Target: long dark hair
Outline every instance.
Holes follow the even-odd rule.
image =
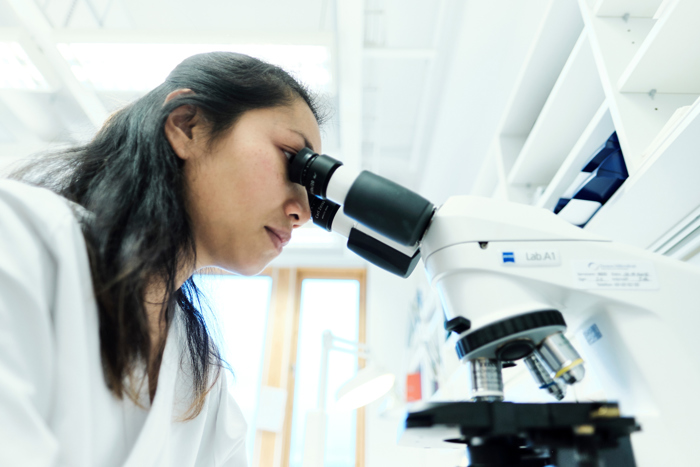
[[[223,362],[201,312],[200,293],[191,277],[176,291],[177,272],[195,264],[196,254],[190,217],[185,209],[185,184],[182,160],[176,156],[165,136],[164,125],[171,111],[182,105],[195,106],[210,130],[210,143],[214,143],[248,110],[288,105],[300,97],[306,102],[320,124],[321,117],[314,100],[303,86],[281,68],[242,54],[216,52],[192,56],[177,66],[162,84],[148,94],[113,114],[89,143],[35,161],[15,172],[11,177],[48,188],[83,207],[90,213],[81,223],[89,255],[94,291],[99,310],[99,329],[102,361],[106,383],[113,393],[120,398],[125,394],[135,400],[139,397],[130,382],[138,365],[147,361],[151,351],[149,323],[144,304],[144,294],[154,279],[165,286],[165,301],[162,305],[161,322],[168,330],[179,304],[186,334],[194,393],[188,417],[193,418],[200,412],[206,396],[219,375]],[[192,89],[193,93],[182,94],[164,105],[168,93],[183,88]]]

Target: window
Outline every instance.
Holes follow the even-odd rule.
[[[251,278],[225,274],[204,274],[196,277],[195,281],[205,294],[215,315],[213,325],[220,330],[220,346],[235,375],[231,389],[248,423],[249,431],[247,442],[249,465],[263,467],[298,467],[302,463],[305,413],[308,408],[316,408],[320,368],[321,334],[327,328],[338,337],[363,342],[365,338],[365,271],[361,269],[294,269],[272,268],[260,276]],[[353,355],[332,351],[329,357],[327,404],[326,466],[341,467],[364,466],[364,410],[360,409],[351,413],[333,412],[332,406],[338,387],[353,376],[358,367],[365,363]],[[259,396],[264,385],[285,390],[287,394],[283,428],[280,432],[256,430]]]
[[[263,365],[263,354],[272,280],[268,276],[252,277],[244,277],[232,275],[200,275],[195,278],[198,287],[205,293],[211,309],[215,311],[215,324],[220,332],[219,345],[222,354],[233,370],[234,378],[229,387],[243,413],[248,425],[248,435],[246,441],[249,459],[252,459],[256,432],[256,417]]]
[[[294,406],[291,439],[290,467],[302,467],[306,412],[317,408],[322,348],[322,336],[325,330],[331,331],[334,336],[351,341],[358,341],[360,284],[358,280],[338,279],[303,279],[301,288],[298,347],[295,371]],[[328,356],[328,366],[326,404],[327,414],[324,467],[353,467],[355,463],[355,453],[356,429],[354,412],[338,412],[333,410],[334,395],[342,384],[354,376],[357,369],[357,356],[332,350]]]
[[[350,337],[361,342],[365,342],[365,300],[366,290],[364,269],[274,269],[271,273],[273,286],[265,354],[265,368],[263,372],[263,384],[286,389],[288,396],[283,430],[279,433],[258,432],[256,450],[251,465],[261,467],[283,467],[300,466],[303,453],[303,427],[307,406],[314,404],[319,382],[320,354],[306,347],[307,339],[311,344],[315,339],[320,353],[322,325],[327,323],[313,323],[316,314],[327,314],[330,307],[342,306],[351,311],[345,317],[352,325],[348,335],[345,329],[337,333],[344,337]],[[352,465],[359,467],[364,466],[364,409],[359,409],[352,414],[329,414],[327,427],[326,454],[327,465]],[[342,372],[365,364],[362,360],[335,352],[329,357],[331,366],[337,365]],[[354,291],[347,303],[336,295],[319,299],[325,293],[338,294],[339,290],[333,287],[338,287],[347,291]],[[335,374],[335,370],[329,374],[329,386],[345,375]],[[342,450],[332,431],[336,432],[338,438],[345,438]],[[313,388],[312,402],[306,394],[307,388]],[[329,395],[334,397],[334,390],[330,388]],[[343,356],[348,359],[343,364]],[[295,403],[300,404],[300,408],[295,407]]]

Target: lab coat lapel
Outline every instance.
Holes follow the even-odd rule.
[[[123,467],[159,466],[174,465],[169,458],[170,449],[167,450],[173,418],[173,409],[176,379],[180,365],[180,356],[179,333],[177,332],[178,320],[174,319],[171,325],[163,355],[159,375],[156,393],[146,421],[130,454]]]

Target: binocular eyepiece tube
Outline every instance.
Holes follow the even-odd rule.
[[[314,224],[330,232],[334,232],[347,238],[347,248],[361,257],[387,271],[405,278],[412,273],[420,259],[420,251],[417,246],[409,247],[404,246],[384,237],[361,225],[345,215],[342,208],[331,201],[321,199],[309,193],[309,203]]]
[[[434,205],[416,193],[387,179],[367,171],[363,171],[357,174],[342,166],[341,162],[326,155],[319,155],[306,147],[290,158],[289,165],[289,176],[291,181],[303,185],[309,194],[334,203],[343,207],[344,214],[381,235],[404,246],[412,246],[417,244],[425,232],[434,212]]]

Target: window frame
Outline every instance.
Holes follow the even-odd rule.
[[[357,280],[359,284],[358,341],[366,344],[366,269],[360,268],[268,268],[261,274],[272,278],[269,316],[265,336],[265,353],[263,361],[262,385],[282,388],[287,391],[287,398],[283,428],[280,433],[258,430],[256,436],[256,444],[251,464],[260,467],[289,467],[291,446],[291,437],[295,380],[295,370],[301,309],[301,293],[303,281],[307,279],[350,280]],[[359,408],[356,414],[356,432],[355,467],[365,467],[365,408]],[[365,359],[358,358],[358,369],[365,367]]]

